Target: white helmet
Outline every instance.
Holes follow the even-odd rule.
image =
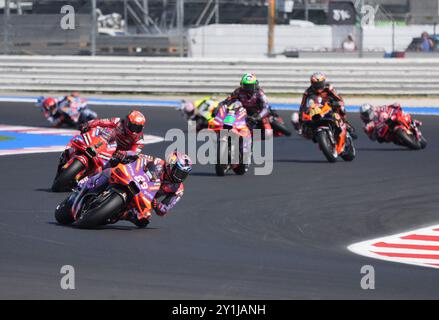
[[[374,116],[374,112],[373,107],[371,104],[365,103],[367,104],[363,104],[360,108],[360,116],[363,121],[364,122],[368,122],[372,120]]]

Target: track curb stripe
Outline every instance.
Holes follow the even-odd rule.
[[[400,263],[414,265],[439,269],[439,263],[436,261],[439,260],[439,225],[428,227],[388,236],[360,242],[348,246],[348,250],[354,253],[371,258]]]
[[[0,123],[0,132],[5,132],[20,133],[38,135],[38,134],[48,136],[46,135],[72,137],[80,133],[78,130],[48,128],[32,127],[24,126],[2,125]],[[41,153],[60,152],[65,150],[65,145],[56,145],[52,146],[32,146],[20,148],[8,149],[0,149],[0,156],[11,155],[26,154]],[[149,144],[156,143],[164,141],[164,138],[158,136],[150,135],[144,135],[142,142],[144,145]]]

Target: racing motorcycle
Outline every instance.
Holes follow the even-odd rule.
[[[112,159],[112,155],[116,151],[117,143],[108,143],[106,136],[107,133],[105,128],[97,127],[73,137],[61,157],[59,167],[52,186],[52,192],[62,192],[71,191],[76,185],[78,181],[87,176],[93,175],[101,171],[104,166]],[[67,153],[69,148],[73,148],[73,152],[67,160]]]
[[[216,176],[224,176],[226,172],[232,169],[235,174],[240,175],[244,175],[248,170],[251,158],[252,133],[247,124],[247,112],[240,102],[236,101],[228,106],[224,105],[219,108],[214,119],[209,121],[209,130],[217,132],[217,161],[215,166]]]
[[[404,112],[400,109],[393,109],[389,116],[389,118],[387,121],[387,126],[384,127],[382,132],[380,132],[381,139],[386,142],[393,142],[398,145],[401,145],[413,150],[417,150],[426,148],[427,144],[427,139],[423,136],[419,127],[423,124],[422,123],[413,119],[410,114]]]
[[[291,136],[292,132],[288,129],[282,117],[274,110],[270,107],[269,108],[269,113],[268,120],[273,130],[274,137],[279,136]]]
[[[87,104],[87,100],[79,97],[68,97],[67,100],[62,100],[57,105],[55,109],[45,112],[46,119],[50,122],[52,122],[51,119],[57,119],[57,126],[65,125],[71,127],[79,129],[83,123],[93,120],[97,118],[97,114],[89,108]],[[43,100],[44,102],[45,97],[39,97],[36,105],[41,107]]]
[[[356,150],[353,141],[353,139],[347,129],[347,123],[341,119],[340,115],[333,111],[333,110],[329,104],[322,105],[311,100],[308,102],[308,109],[302,113],[302,121],[309,127],[310,131],[308,131],[313,141],[318,144],[320,149],[323,153],[329,162],[336,162],[339,156],[346,161],[353,161],[356,156]]]
[[[196,128],[196,133],[203,129],[207,129],[209,121],[212,119],[212,113],[217,107],[219,103],[215,98],[211,97],[206,97],[202,99],[194,102],[194,103],[183,100],[181,102],[179,109],[185,119],[189,122],[195,124]]]
[[[269,111],[268,116],[261,119],[257,114],[249,116],[248,119],[251,129],[251,130],[256,129],[262,129],[261,134],[262,132],[262,140],[266,140],[265,131],[261,128],[265,128],[265,124],[269,123],[271,127],[274,137],[287,136],[291,136],[292,132],[286,126],[284,121],[280,115],[274,110],[270,107],[268,107]]]
[[[115,223],[121,219],[129,209],[136,212],[139,219],[150,218],[152,210],[152,203],[161,185],[161,180],[153,174],[153,170],[145,169],[145,158],[138,157],[135,161],[125,164],[120,163],[115,167],[109,169],[110,175],[107,182],[98,186],[94,179],[86,178],[80,181],[78,189],[57,206],[55,213],[55,219],[60,223],[66,225],[73,225],[80,228],[94,228],[111,223]]]

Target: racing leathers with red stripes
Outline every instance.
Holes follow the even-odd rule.
[[[108,137],[107,138],[109,142],[115,141],[117,144],[117,148],[116,152],[118,156],[122,159],[128,157],[137,155],[141,152],[143,145],[143,133],[137,133],[131,132],[125,128],[124,121],[126,121],[119,118],[115,117],[114,118],[104,119],[98,119],[89,121],[86,126],[88,129],[96,127],[100,127],[107,128],[111,129]]]
[[[369,139],[373,141],[377,141],[381,143],[385,141],[384,137],[384,133],[387,132],[387,128],[388,126],[387,122],[394,111],[398,111],[401,110],[400,106],[392,104],[393,105],[379,106],[374,106],[373,109],[374,114],[372,119],[368,122],[364,123],[363,128]]]

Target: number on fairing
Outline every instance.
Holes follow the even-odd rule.
[[[148,185],[144,177],[142,176],[135,176],[134,179],[140,186],[143,189],[147,189],[148,187]]]

